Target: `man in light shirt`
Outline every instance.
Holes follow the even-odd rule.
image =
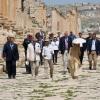
[[[53,78],[53,67],[52,56],[54,53],[53,47],[52,49],[50,45],[49,47],[49,42],[47,41],[45,41],[45,46],[43,48],[42,55],[44,59],[44,68],[45,78],[48,78],[48,65],[49,63],[50,71],[50,78],[54,79]]]
[[[67,30],[64,34],[65,35],[61,37],[59,41],[59,51],[61,52],[63,65],[63,74],[66,74],[68,67],[67,65],[68,53],[70,49],[71,45],[72,46],[71,42],[72,43],[71,39],[68,35],[68,34]]]
[[[96,33],[93,33],[92,37],[93,38],[89,40],[87,44],[87,50],[89,57],[89,69],[91,70],[93,66],[93,70],[96,70],[97,62],[97,58],[100,53],[100,42],[96,37]],[[93,62],[93,63],[92,64],[92,62]]]

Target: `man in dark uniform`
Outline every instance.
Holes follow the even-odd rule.
[[[19,58],[19,56],[17,44],[14,43],[14,36],[12,33],[9,37],[9,42],[7,42],[4,44],[3,53],[3,58],[4,58],[6,62],[6,67],[7,65],[6,69],[7,67],[8,77],[9,79],[14,78],[16,78],[16,62]]]
[[[40,64],[43,65],[43,61],[42,50],[44,45],[44,41],[40,35],[40,33],[36,33],[36,35],[35,36],[40,45],[41,50],[40,57]]]
[[[27,38],[24,39],[23,45],[25,52],[25,61],[26,73],[24,74],[31,74],[31,69],[30,64],[26,64],[27,58],[27,51],[28,45],[31,41],[32,40],[32,36],[33,35],[29,34],[28,33]]]
[[[86,43],[82,43],[81,45],[80,43],[80,49],[81,53],[80,55],[80,59],[81,65],[83,63],[84,51],[85,53],[86,47]],[[81,32],[77,35],[79,35],[79,38],[84,39],[82,36],[83,34]]]

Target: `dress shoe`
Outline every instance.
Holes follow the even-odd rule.
[[[14,75],[11,77],[14,79],[16,79],[16,76]]]
[[[92,67],[89,67],[89,70],[92,70]]]
[[[25,72],[22,74],[31,74],[31,72]]]

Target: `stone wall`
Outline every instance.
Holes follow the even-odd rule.
[[[66,17],[66,21],[67,29],[68,32],[72,31],[73,32],[76,34],[81,31],[81,22],[79,14],[75,11],[77,10],[73,10],[69,11],[69,12]]]
[[[47,16],[47,27],[49,31],[55,33],[56,34],[58,32],[65,32],[66,31],[71,32],[71,31],[75,33],[75,34],[79,32],[81,32],[81,21],[80,16],[77,12],[76,10],[72,10],[67,13],[66,15],[62,15],[62,13],[55,8],[53,8],[52,11],[51,16]]]
[[[0,0],[0,24],[4,25],[5,27],[12,26],[15,24],[16,13],[16,9],[17,5],[16,4],[17,0]]]
[[[53,9],[52,12],[52,30],[51,30],[53,33],[62,32],[66,31],[67,27],[66,26],[66,18],[58,11],[56,10],[58,9]]]

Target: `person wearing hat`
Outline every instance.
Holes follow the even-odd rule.
[[[7,65],[6,69],[7,67],[8,77],[9,79],[14,78],[16,78],[16,61],[19,60],[19,55],[18,48],[17,44],[14,43],[15,37],[14,35],[10,33],[8,37],[9,37],[9,42],[7,42],[4,44],[3,51],[3,57],[6,62],[6,67]]]
[[[45,78],[48,78],[48,64],[50,68],[50,78],[54,79],[53,78],[53,65],[52,56],[54,53],[53,47],[52,49],[49,45],[49,41],[45,41],[45,47],[44,45],[42,55],[44,59],[44,68]]]
[[[80,50],[80,44],[72,43],[72,47],[70,48],[68,60],[68,68],[71,75],[73,79],[74,79],[78,78],[78,74],[80,73],[78,73],[81,63],[80,62],[80,58],[79,58],[81,53]]]

